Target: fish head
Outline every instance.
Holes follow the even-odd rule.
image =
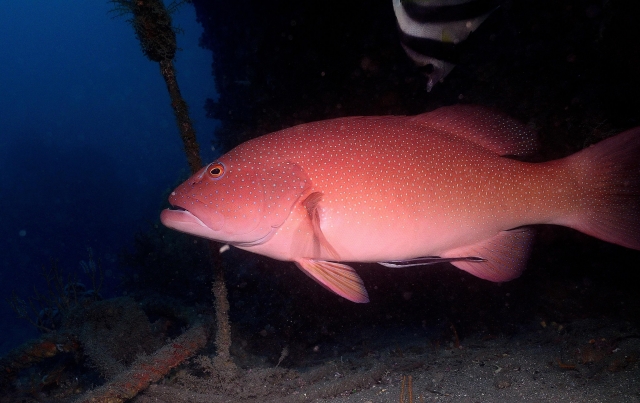
[[[171,208],[163,210],[161,214],[161,222],[167,227],[190,234],[243,247],[258,245],[268,241],[289,216],[294,205],[301,196],[311,185],[303,169],[293,162],[264,162],[243,158],[235,158],[225,155],[220,160],[210,163],[174,190],[169,197]]]

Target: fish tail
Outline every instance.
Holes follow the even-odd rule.
[[[576,215],[567,218],[563,224],[600,239],[640,251],[640,126],[602,141],[567,158],[567,162],[572,166],[580,179],[578,183],[583,193]]]

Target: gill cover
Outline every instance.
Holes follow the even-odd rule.
[[[185,226],[173,228],[196,235],[241,246],[256,245],[267,241],[284,222],[288,217],[295,203],[306,189],[310,188],[310,182],[301,167],[294,163],[286,161],[272,166],[264,166],[258,163],[250,166],[217,161],[210,164],[176,189],[169,200],[172,205],[186,210],[183,215],[192,215],[193,225],[201,227],[195,232]]]

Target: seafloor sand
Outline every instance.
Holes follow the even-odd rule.
[[[358,335],[357,347],[351,352],[301,368],[253,368],[238,371],[233,378],[222,379],[215,374],[197,378],[199,364],[177,373],[162,384],[152,386],[134,401],[141,403],[163,402],[371,402],[640,402],[640,333],[628,323],[606,323],[594,320],[581,320],[565,325],[532,323],[530,327],[511,337],[490,338],[477,335],[466,338],[456,348],[454,340],[448,345],[436,345],[418,331],[407,334],[401,329],[389,328]]]

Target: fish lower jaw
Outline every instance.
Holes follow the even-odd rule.
[[[198,236],[209,239],[216,240],[219,236],[219,232],[215,231],[210,228],[202,221],[185,209],[166,209],[161,212],[160,219],[163,225],[169,228],[182,232]]]

